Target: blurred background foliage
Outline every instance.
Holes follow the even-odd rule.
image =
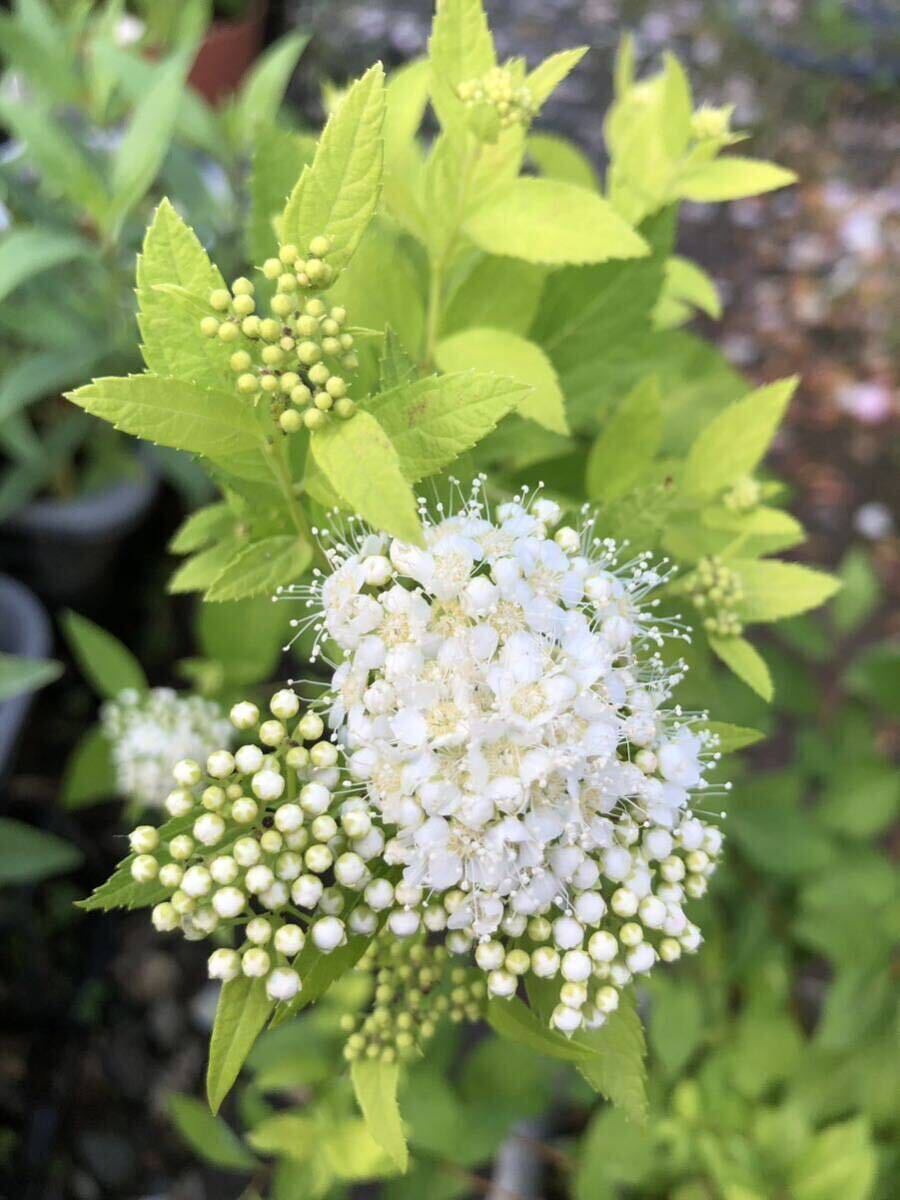
[[[897,588],[895,389],[898,223],[897,136],[898,22],[890,4],[733,0],[498,0],[488,6],[502,50],[536,58],[583,40],[598,48],[547,107],[546,125],[569,133],[600,170],[599,112],[608,104],[612,47],[630,27],[643,62],[669,47],[682,55],[699,98],[736,105],[735,125],[753,128],[755,151],[795,168],[803,182],[793,192],[725,207],[686,203],[680,248],[715,280],[724,310],[692,320],[733,365],[760,382],[798,370],[805,378],[771,458],[810,534],[803,560],[838,570],[845,587],[824,613],[779,625],[762,648],[777,688],[771,709],[705,659],[694,662],[685,699],[770,737],[729,768],[728,860],[703,902],[704,952],[645,989],[652,1105],[644,1130],[600,1105],[575,1072],[449,1026],[408,1082],[414,1173],[379,1185],[386,1199],[667,1197],[676,1200],[894,1200],[900,1175],[897,947],[900,919],[898,880]],[[21,2],[0,14],[0,117],[9,137],[0,159],[0,188],[7,227],[0,240],[0,521],[38,497],[72,498],[147,469],[169,480],[116,560],[122,588],[103,583],[70,600],[117,639],[107,644],[109,680],[120,683],[119,638],[157,684],[193,688],[218,701],[290,669],[281,659],[281,611],[266,601],[194,608],[185,596],[160,601],[172,563],[165,544],[204,486],[188,463],[168,454],[147,468],[115,436],[63,405],[59,394],[93,375],[140,368],[133,321],[133,262],[148,214],[161,194],[172,195],[229,275],[243,262],[246,165],[253,140],[275,122],[299,131],[319,124],[327,96],[378,55],[393,67],[422,49],[429,7],[414,0],[272,3],[263,23],[254,4]],[[238,1095],[219,1120],[195,1100],[214,997],[189,946],[162,945],[138,916],[88,923],[70,906],[118,858],[123,815],[94,725],[103,678],[83,682],[61,637],[55,651],[68,670],[0,656],[0,701],[43,685],[4,796],[0,860],[4,1034],[0,1047],[0,1177],[25,1200],[347,1197],[383,1168],[361,1153],[352,1098],[332,1072],[340,1013],[358,1003],[351,978],[318,1011],[260,1041]],[[231,97],[212,106],[188,81],[211,15],[235,23],[251,21],[270,45]]]

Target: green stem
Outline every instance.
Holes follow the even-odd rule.
[[[297,532],[307,544],[314,545],[309,524],[295,493],[289,467],[284,452],[283,435],[276,431],[271,440],[266,440],[263,444],[263,453],[284,498]]]
[[[431,370],[434,366],[434,357],[441,325],[444,277],[447,265],[451,259],[460,235],[462,219],[448,236],[443,250],[435,256],[431,256],[430,265],[426,323],[425,366]],[[482,145],[476,140],[467,153],[463,169],[458,202],[458,211],[461,215],[465,214],[472,171],[481,153]]]
[[[425,358],[426,366],[430,368],[434,366],[434,357],[440,329],[442,302],[444,259],[443,255],[440,259],[432,262],[430,271],[427,316]]]

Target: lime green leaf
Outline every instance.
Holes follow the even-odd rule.
[[[878,1162],[867,1121],[863,1118],[857,1117],[819,1132],[792,1167],[790,1189],[793,1200],[868,1200],[876,1177]]]
[[[204,601],[232,601],[265,594],[272,596],[278,588],[296,581],[306,570],[312,559],[312,548],[294,535],[282,535],[265,538],[242,547],[218,575],[205,593]]]
[[[656,1147],[651,1133],[634,1124],[619,1110],[602,1107],[594,1115],[578,1146],[579,1152],[577,1169],[573,1183],[573,1200],[611,1200],[620,1193],[617,1185],[641,1185],[650,1174],[656,1161]],[[686,1195],[678,1200],[690,1200]]]
[[[641,1126],[646,1120],[648,1105],[646,1090],[646,1046],[642,1024],[632,999],[626,995],[621,998],[619,1008],[608,1017],[606,1023],[599,1029],[578,1034],[572,1039],[590,1053],[575,1065],[579,1072],[593,1088],[623,1110],[630,1119]]]
[[[312,165],[304,170],[286,205],[282,221],[282,242],[296,244],[303,254],[313,237],[327,235],[332,244],[326,260],[338,273],[351,258],[376,208],[380,192],[383,160],[382,125],[384,117],[384,78],[382,66],[377,63],[353,85],[335,113],[330,118],[320,139]]]
[[[4,299],[22,283],[33,278],[42,272],[62,265],[91,252],[88,243],[76,235],[47,228],[13,228],[0,239],[0,302]]]
[[[586,487],[589,498],[608,502],[623,496],[634,487],[649,468],[660,447],[662,436],[662,413],[659,387],[655,378],[651,377],[639,383],[617,408],[591,449],[587,464]]]
[[[654,1056],[669,1077],[677,1077],[703,1040],[706,1025],[704,1009],[699,989],[692,981],[683,978],[672,980],[663,976],[654,979],[652,983],[649,1029],[649,1039]]]
[[[397,1100],[399,1069],[397,1063],[387,1063],[380,1060],[357,1060],[351,1064],[351,1077],[357,1100],[364,1116],[370,1134],[403,1173],[408,1165],[408,1151]]]
[[[482,76],[497,64],[493,41],[481,0],[438,0],[429,41],[429,56],[432,72],[431,101],[443,128],[464,122],[465,110],[455,91],[460,83]]]
[[[252,166],[248,187],[250,206],[246,232],[247,255],[255,263],[260,264],[277,253],[278,243],[276,225],[284,210],[287,199],[305,167],[312,163],[315,153],[315,140],[310,136],[273,126],[264,126],[255,133]]]
[[[80,809],[116,794],[116,780],[110,753],[111,747],[101,728],[97,726],[89,730],[77,744],[67,760],[60,791],[60,800],[63,807],[70,810]]]
[[[729,559],[729,565],[740,578],[744,596],[737,606],[738,613],[746,623],[776,621],[820,606],[840,588],[840,581],[825,573],[797,564],[771,560]]]
[[[0,99],[0,117],[16,138],[25,143],[30,158],[42,176],[45,187],[52,194],[63,196],[79,209],[85,210],[97,221],[102,223],[107,213],[110,200],[104,180],[61,124],[55,121],[50,113],[39,105],[9,99]]]
[[[224,501],[202,507],[186,518],[171,539],[167,547],[170,553],[182,555],[191,553],[207,545],[232,529],[236,520],[228,505]]]
[[[881,589],[878,577],[871,564],[870,557],[865,550],[856,547],[848,551],[840,566],[839,573],[841,587],[830,609],[831,620],[835,628],[843,635],[855,632],[877,608],[881,595]]]
[[[403,473],[399,456],[390,439],[373,415],[359,410],[349,421],[334,421],[310,438],[311,455],[334,489],[350,508],[375,527],[408,542],[422,545],[422,535],[415,497]]]
[[[418,368],[393,329],[389,325],[385,328],[383,348],[379,364],[379,392],[387,392],[398,387],[412,383],[418,377]]]
[[[598,179],[593,165],[587,156],[569,140],[559,135],[541,132],[529,134],[526,143],[527,156],[543,176],[596,191],[598,187]]]
[[[684,468],[681,481],[684,490],[691,495],[713,495],[754,471],[763,457],[781,421],[798,382],[797,377],[791,377],[757,389],[729,406],[704,428],[691,447]]]
[[[262,1031],[275,1004],[267,997],[264,980],[240,976],[222,985],[220,992],[210,1044],[206,1084],[208,1101],[212,1112],[216,1113],[233,1085],[245,1060],[258,1036]]]
[[[672,256],[666,261],[664,289],[654,312],[654,323],[658,329],[673,328],[693,316],[692,309],[697,309],[717,320],[721,315],[721,304],[715,283],[709,275],[695,263],[679,256]]]
[[[118,429],[158,444],[224,460],[231,454],[238,454],[259,439],[259,427],[251,409],[243,404],[236,394],[209,390],[184,380],[146,374],[136,376],[100,378],[66,395],[73,403],[112,424]]]
[[[204,590],[211,585],[218,576],[246,543],[244,539],[233,533],[222,537],[212,545],[191,556],[173,574],[168,581],[167,590],[173,594]]]
[[[361,1119],[351,1118],[332,1122],[324,1133],[320,1128],[319,1139],[319,1148],[332,1171],[340,1179],[351,1181],[367,1180],[396,1174],[396,1166],[374,1139]]]
[[[461,371],[453,374],[429,377],[377,395],[370,403],[370,410],[388,436],[398,456],[402,473],[411,484],[442,470],[461,454],[472,447],[494,428],[500,419],[521,401],[526,389],[515,380],[477,371]]]
[[[306,1162],[313,1156],[322,1131],[314,1120],[297,1112],[285,1112],[277,1114],[262,1121],[247,1135],[247,1139],[254,1148],[264,1154],[275,1155],[299,1162]]]
[[[190,1096],[173,1092],[168,1098],[167,1107],[172,1122],[185,1141],[200,1158],[221,1169],[246,1172],[253,1171],[259,1164],[240,1139],[223,1120],[210,1112],[206,1105]]]
[[[120,862],[111,876],[102,884],[95,888],[89,897],[76,903],[78,907],[86,911],[109,911],[121,908],[131,910],[151,906],[169,897],[167,891],[156,881],[139,885],[131,876],[131,865],[136,856],[132,852]],[[160,841],[164,844],[174,837],[191,829],[196,816],[192,814],[170,819],[159,828]]]
[[[612,208],[601,196],[584,188],[555,180],[523,177],[493,200],[477,210],[466,222],[465,231],[477,245],[488,252],[520,258],[530,262],[554,264],[581,264],[644,256],[649,253],[647,244]]]
[[[52,660],[39,660],[15,656],[0,652],[0,703],[14,696],[37,690],[56,679],[62,672],[62,665]]]
[[[385,92],[386,107],[384,124],[385,170],[402,169],[416,156],[415,137],[421,123],[428,100],[431,73],[426,58],[417,58],[392,71],[387,78]]]
[[[528,332],[536,315],[547,272],[542,266],[515,259],[488,255],[480,259],[452,295],[442,320],[441,331],[444,336],[472,327],[485,326],[524,335]]]
[[[371,223],[359,245],[352,261],[330,292],[329,303],[342,305],[351,313],[355,324],[375,330],[381,330],[389,324],[413,354],[417,353],[421,344],[424,326],[424,306],[419,275],[408,254],[404,240],[395,228],[384,221],[377,219]]]
[[[717,749],[723,754],[727,754],[735,752],[755,744],[764,739],[766,735],[760,731],[723,722],[707,721],[696,727],[707,731],[715,735],[719,740]]]
[[[272,675],[276,668],[285,638],[284,612],[266,596],[230,603],[200,604],[195,614],[195,629],[199,648],[206,657],[223,667],[228,679],[242,684],[255,683]]]
[[[589,1053],[579,1044],[551,1030],[537,1014],[516,997],[508,1000],[495,998],[488,1002],[487,1020],[496,1033],[537,1053],[581,1065]]]
[[[138,102],[116,154],[112,171],[112,197],[105,225],[113,232],[117,231],[128,214],[143,197],[157,176],[168,149],[181,103],[185,75],[190,64],[186,56],[179,54],[160,70],[153,84]]]
[[[729,154],[694,168],[675,185],[675,191],[679,198],[700,202],[713,202],[728,201],[767,192],[793,184],[797,177],[794,172],[764,161]]]
[[[309,34],[294,32],[283,37],[271,45],[256,61],[242,82],[236,105],[235,115],[240,145],[249,146],[255,137],[273,127],[286,89],[299,58],[309,41]]]
[[[569,432],[565,414],[564,399],[555,370],[542,349],[527,339],[507,330],[481,327],[464,330],[440,342],[436,351],[436,360],[441,369],[448,372],[474,369],[483,372],[493,371],[521,384],[517,407],[521,414],[550,430],[564,435]]]
[[[157,208],[144,240],[137,264],[138,321],[143,341],[142,352],[148,370],[158,375],[184,379],[202,386],[232,388],[234,376],[228,365],[230,350],[217,339],[209,339],[199,333],[200,318],[185,301],[157,290],[161,286],[173,286],[184,289],[211,313],[208,302],[211,291],[225,286],[221,274],[211,263],[194,232],[182,219],[167,199],[163,199]]]
[[[148,685],[144,672],[134,655],[116,638],[93,622],[69,609],[59,618],[62,628],[79,668],[102,697],[113,698],[125,689],[147,690]]]
[[[78,866],[82,858],[80,851],[74,846],[53,835],[16,820],[0,817],[0,886],[35,883],[70,870]]]
[[[701,513],[702,524],[710,529],[718,530],[731,535],[727,542],[729,555],[738,554],[747,557],[776,553],[802,543],[806,536],[802,525],[791,515],[778,509],[760,506],[748,512],[734,511],[723,506],[706,508]]]
[[[722,638],[710,637],[709,644],[716,655],[742,680],[767,702],[771,701],[773,696],[773,686],[771,676],[765,662],[753,646],[745,639],[741,637]]]
[[[587,52],[588,46],[584,46],[555,53],[546,59],[526,77],[526,85],[535,104],[540,107],[558,86],[578,64]]]

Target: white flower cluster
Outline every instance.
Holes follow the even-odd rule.
[[[332,569],[305,592],[319,640],[331,639],[341,653],[332,678],[331,724],[346,753],[351,782],[368,814],[387,829],[384,859],[403,873],[395,888],[381,878],[368,906],[386,910],[387,926],[398,938],[443,929],[451,952],[473,951],[493,996],[512,997],[524,973],[560,980],[552,1024],[564,1033],[603,1023],[631,979],[700,946],[700,932],[685,914],[686,899],[703,895],[721,847],[721,833],[692,814],[691,793],[705,788],[704,768],[716,755],[713,744],[670,699],[684,665],[665,666],[660,650],[666,637],[687,637],[679,625],[654,619],[648,593],[664,579],[645,555],[619,566],[615,544],[597,537],[593,520],[583,513],[580,529],[559,526],[560,508],[539,493],[499,505],[492,518],[479,480],[456,514],[430,518],[423,503],[424,549],[352,526],[339,543],[328,531],[321,534]]]
[[[198,697],[181,697],[171,688],[156,688],[144,693],[131,689],[123,690],[115,699],[104,703],[101,712],[102,731],[111,743],[118,790],[141,807],[161,807],[170,788],[173,767],[181,759],[192,758],[202,759],[217,747],[229,745],[234,732],[218,704]]]

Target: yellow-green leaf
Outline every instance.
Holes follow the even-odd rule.
[[[729,559],[727,564],[736,572],[741,582],[744,596],[736,608],[745,623],[777,621],[818,607],[836,593],[840,587],[840,581],[831,575],[797,564],[773,560]]]
[[[437,0],[429,45],[429,57],[432,75],[432,102],[441,124],[445,128],[463,122],[465,110],[456,93],[456,89],[460,83],[483,75],[497,63],[493,42],[481,0]]]
[[[311,166],[305,168],[286,205],[281,224],[281,238],[284,243],[294,243],[304,254],[314,236],[325,235],[332,240],[327,262],[338,273],[351,258],[376,208],[380,192],[383,166],[384,71],[377,63],[355,82],[327,123]]]
[[[259,428],[251,409],[240,401],[236,393],[211,391],[184,380],[146,374],[133,376],[100,378],[66,395],[73,403],[125,432],[155,443],[214,458],[224,458],[240,452],[259,439]]]
[[[542,349],[528,339],[507,330],[482,327],[466,329],[443,340],[437,347],[436,360],[441,369],[448,372],[472,369],[483,372],[493,371],[520,384],[517,408],[521,414],[550,430],[564,435],[569,433],[562,391],[554,368]]]
[[[791,377],[760,388],[727,407],[703,429],[690,448],[683,470],[681,481],[684,490],[691,495],[712,496],[743,477],[751,474],[762,459],[781,421],[798,382],[797,377]]]
[[[474,213],[466,222],[465,231],[478,246],[489,252],[547,264],[588,263],[645,256],[650,252],[647,244],[605,199],[585,188],[558,180],[523,177]]]
[[[543,176],[580,186],[593,191],[598,190],[598,179],[593,164],[584,152],[568,139],[556,134],[542,132],[529,134],[526,143],[526,155]]]
[[[351,1067],[351,1077],[357,1099],[372,1137],[397,1165],[404,1173],[408,1165],[408,1150],[397,1099],[399,1068],[397,1063],[389,1063],[378,1060],[363,1059],[354,1061]]]
[[[280,535],[265,538],[242,547],[215,578],[204,595],[204,600],[216,602],[233,601],[263,594],[274,595],[277,589],[296,581],[308,567],[312,559],[312,548],[296,535]]]
[[[697,167],[675,184],[675,191],[680,198],[700,202],[722,202],[760,194],[793,184],[797,178],[795,172],[765,161],[729,154]]]
[[[216,1113],[233,1085],[244,1062],[257,1038],[262,1031],[275,1004],[267,995],[264,980],[240,976],[222,985],[220,992],[210,1044],[206,1084],[208,1101],[212,1112]]]
[[[593,445],[587,462],[586,487],[590,498],[608,502],[626,494],[649,468],[660,447],[663,429],[661,400],[658,383],[653,376],[638,384],[618,407]]]
[[[408,542],[422,545],[423,538],[415,497],[403,473],[399,457],[391,441],[373,415],[359,410],[349,421],[333,421],[324,429],[313,434],[310,440],[311,455],[334,489],[348,507],[376,528]]]
[[[772,681],[767,665],[753,646],[745,639],[741,637],[722,638],[711,636],[708,641],[715,654],[744,682],[766,701],[771,701],[774,693]]]
[[[556,88],[578,64],[587,52],[587,45],[555,53],[547,58],[526,77],[526,85],[531,95],[533,103],[540,107],[549,97]]]

